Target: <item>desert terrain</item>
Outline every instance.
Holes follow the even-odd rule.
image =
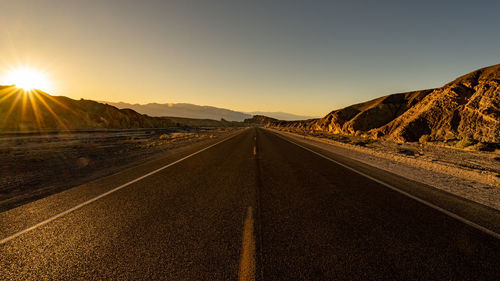
[[[0,281],[9,280],[394,280],[500,280],[500,70],[499,1],[206,1],[106,0],[67,1],[13,0],[1,1],[0,60]]]
[[[20,132],[0,133],[0,212],[93,180],[139,164],[177,152],[180,148],[213,139],[219,138],[238,129],[231,127],[216,127],[194,128],[186,127],[180,128],[118,130],[93,130],[70,132]]]
[[[241,122],[164,116],[155,117],[91,100],[78,100],[50,95],[39,90],[27,91],[10,86],[0,87],[0,218],[5,224],[2,243],[10,245],[3,260],[17,260],[19,247],[25,249],[24,259],[39,248],[26,248],[18,237],[29,237],[32,245],[41,242],[34,234],[48,230],[55,239],[68,227],[61,225],[59,230],[42,227],[71,216],[77,227],[90,225],[81,221],[96,217],[97,224],[82,232],[72,232],[74,241],[87,238],[90,232],[107,238],[93,239],[74,245],[91,245],[120,233],[125,233],[123,244],[128,245],[129,234],[144,231],[158,236],[139,241],[151,241],[154,249],[163,248],[169,253],[174,249],[187,253],[177,238],[186,234],[190,242],[210,227],[216,235],[209,240],[218,242],[220,229],[231,226],[234,249],[239,248],[240,206],[246,206],[245,226],[253,221],[253,208],[261,210],[267,230],[255,229],[270,239],[276,235],[287,240],[292,232],[301,234],[295,241],[288,241],[283,245],[300,245],[318,234],[318,225],[327,225],[320,237],[313,238],[322,248],[325,240],[333,245],[343,236],[341,246],[352,242],[353,235],[361,238],[346,250],[346,257],[357,251],[359,257],[366,256],[366,249],[358,248],[374,237],[378,243],[367,261],[372,276],[380,275],[379,260],[394,256],[380,251],[381,247],[404,253],[408,252],[408,241],[402,237],[414,236],[413,243],[420,243],[410,252],[421,256],[407,267],[411,268],[444,253],[443,260],[425,263],[423,273],[437,264],[448,266],[444,272],[463,268],[480,253],[480,261],[475,272],[484,272],[487,278],[494,275],[498,257],[491,254],[492,240],[500,238],[500,207],[499,90],[500,65],[473,71],[440,88],[389,95],[334,111],[322,118],[294,121],[285,121],[258,114]],[[463,231],[468,227],[467,241],[482,241],[473,251],[462,251]],[[201,232],[190,233],[194,228],[172,233],[198,218]],[[290,252],[286,247],[278,247],[266,255],[282,257]],[[64,266],[68,258],[54,262],[64,268],[86,266],[84,261]],[[110,226],[117,225],[119,229],[131,222],[142,222],[132,228],[109,232]],[[448,263],[448,259],[462,261],[465,254],[467,262],[456,266]],[[109,261],[112,266],[119,259],[126,268],[132,261],[114,258]],[[227,254],[211,250],[202,255],[217,253],[210,261]],[[160,231],[153,229],[159,218],[165,222]],[[341,225],[351,225],[349,229],[331,235]],[[452,276],[469,276],[470,270],[465,269]],[[15,270],[24,270],[24,261],[19,260]],[[20,271],[1,273],[10,276],[21,275]],[[31,276],[44,273],[46,269],[36,269]],[[190,253],[195,253],[200,244],[194,243]],[[393,261],[387,260],[386,269],[392,269]],[[145,247],[137,247],[147,253],[155,252]],[[222,213],[226,213],[214,224],[213,219]],[[395,229],[394,236],[388,235],[387,229]],[[53,248],[54,254],[67,251]],[[94,249],[89,247],[90,257],[94,257]],[[433,249],[428,253],[421,252],[423,248]],[[52,243],[56,248],[65,243]],[[296,210],[290,215],[290,205]],[[316,224],[317,217],[325,221]],[[120,258],[127,254],[116,253]]]
[[[32,201],[80,184],[99,178],[169,153],[178,148],[222,136],[242,126],[242,123],[219,120],[170,117],[153,117],[138,113],[131,109],[119,109],[113,106],[89,100],[76,100],[61,96],[54,96],[39,90],[26,91],[12,86],[0,86],[0,212]]]
[[[0,86],[0,116],[4,117],[0,124],[0,211],[13,207],[118,171],[172,151],[179,147],[221,136],[231,132],[242,126],[263,126],[342,148],[342,153],[366,163],[430,185],[500,210],[500,182],[499,97],[500,65],[494,65],[464,75],[440,88],[393,94],[333,111],[322,118],[297,121],[285,121],[261,115],[256,115],[241,122],[219,120],[170,117],[153,117],[125,108],[119,109],[111,105],[88,100],[75,100],[64,97],[55,97],[41,91],[29,93],[11,86]],[[420,170],[403,169],[404,165]]]

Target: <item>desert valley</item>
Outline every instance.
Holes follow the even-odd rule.
[[[500,210],[500,135],[500,65],[494,65],[462,76],[440,88],[393,94],[333,111],[322,118],[296,121],[284,121],[261,115],[246,119],[242,122],[224,120],[236,111],[222,110],[208,112],[195,108],[188,116],[213,117],[217,120],[166,116],[151,117],[126,108],[120,109],[110,105],[88,100],[74,100],[50,95],[41,91],[26,92],[13,86],[2,86],[0,90],[0,142],[1,192],[0,209],[4,210],[140,163],[179,146],[223,136],[246,126],[261,126],[298,135],[337,147],[356,159],[426,183]],[[403,169],[402,164],[422,171]],[[56,182],[52,181],[55,175],[62,175]]]
[[[237,280],[242,281],[291,280],[500,280],[500,85],[498,1],[282,1],[85,0],[9,0],[1,1],[0,59],[0,280]]]

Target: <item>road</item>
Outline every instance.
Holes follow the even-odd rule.
[[[498,280],[500,276],[500,239],[392,189],[383,184],[327,159],[337,157],[320,151],[314,153],[290,140],[264,129],[249,128],[202,151],[197,150],[122,174],[109,177],[103,181],[43,199],[0,214],[0,222],[3,227],[0,248],[0,280],[101,279],[238,280],[359,280],[373,279],[402,280],[414,279],[451,280]],[[500,217],[498,213],[440,192],[443,204],[483,210],[494,221]],[[424,198],[428,188],[393,176],[384,177],[392,187],[415,188]],[[18,235],[14,234],[47,219],[43,223]],[[104,197],[95,197],[107,191]],[[369,173],[384,174],[373,170]]]

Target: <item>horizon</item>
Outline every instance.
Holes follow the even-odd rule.
[[[252,115],[254,113],[280,113],[294,115],[305,117],[321,118],[320,117],[322,116],[316,116],[298,115],[293,113],[281,111],[260,111],[256,110],[250,111],[240,111],[234,110],[230,108],[224,108],[216,106],[203,104],[197,104],[181,102],[175,103],[168,102],[164,103],[153,102],[145,103],[132,103],[121,101],[113,101],[95,100],[98,102],[105,103],[109,102],[110,103],[118,104],[123,103],[121,104],[139,105],[143,106],[152,104],[161,105],[165,105],[169,104],[176,105],[182,104],[189,105],[193,105],[203,107],[211,107],[215,108],[228,110],[236,112],[241,113]]]
[[[51,83],[51,89],[42,89],[52,95],[135,104],[160,103],[185,103],[211,106],[241,112],[282,112],[305,116],[323,116],[333,110],[390,94],[440,87],[458,77],[474,70],[499,63],[497,50],[500,40],[495,34],[500,21],[494,14],[499,3],[491,1],[468,3],[464,1],[424,1],[419,3],[386,1],[374,3],[324,3],[320,1],[305,4],[281,1],[237,4],[227,1],[193,4],[180,1],[156,2],[113,1],[86,3],[75,1],[30,1],[4,2],[5,22],[0,28],[0,50],[3,54],[1,76],[10,69],[26,66],[43,72]],[[479,7],[489,7],[479,13],[469,13]],[[466,34],[475,34],[471,41]]]
[[[245,119],[260,115],[281,120],[292,121],[310,119],[318,119],[322,117],[316,116],[297,115],[292,113],[276,111],[271,111],[267,112],[261,111],[250,111],[252,112],[237,111],[230,109],[217,107],[209,105],[202,105],[187,103],[145,103],[145,104],[107,101],[86,99],[70,98],[74,101],[83,100],[90,101],[115,107],[119,109],[129,109],[143,115],[148,115],[152,117],[176,117],[192,119],[206,119],[215,120],[224,119],[230,121],[243,122],[242,118],[231,119],[222,115],[218,117],[196,117],[192,116],[187,113],[167,113],[163,111],[163,114],[148,113],[147,107],[152,105],[157,106],[168,106],[169,108],[179,106],[188,106],[187,108],[195,111],[208,108],[212,109],[225,111],[241,115],[245,115]],[[7,114],[10,116],[12,110],[19,101],[24,104],[30,104],[31,108],[40,106],[39,102],[47,106],[45,99],[40,97],[42,93],[52,101],[57,101],[53,98],[69,98],[65,96],[53,95],[37,88],[30,88],[19,86],[14,84],[10,85],[0,85],[2,91],[0,101],[8,103],[7,99],[14,98],[16,101],[11,104]],[[214,113],[200,111],[201,114],[209,115]],[[52,115],[54,109],[46,107]],[[37,101],[32,101],[33,96]],[[145,107],[140,109],[136,106]],[[166,114],[174,114],[172,115],[164,115]]]
[[[0,280],[263,280],[497,280],[500,275],[500,41],[500,1],[402,0],[314,0],[308,1],[286,0],[0,0],[3,15],[0,31],[0,211]]]

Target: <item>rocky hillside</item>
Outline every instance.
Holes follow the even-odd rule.
[[[312,130],[329,132],[335,134],[339,134],[352,135],[365,133],[372,129],[378,128],[390,122],[402,114],[411,107],[420,101],[434,90],[423,90],[414,92],[393,94],[365,102],[349,106],[342,109],[332,111],[323,118],[289,122],[285,121],[273,122],[269,126],[279,127],[301,131],[307,131]]]
[[[443,140],[457,138],[468,138],[483,142],[500,142],[500,64],[478,70],[458,78],[431,93],[405,113],[386,125],[374,131],[377,136],[384,136],[395,141],[416,141],[423,135],[429,135],[430,139]]]
[[[161,117],[152,117],[138,113],[130,109],[119,109],[113,106],[89,100],[75,100],[60,96],[52,96],[39,90],[29,92],[10,86],[0,86],[0,131],[56,130],[101,129],[159,128],[185,126],[228,126],[237,125],[237,123],[204,119],[197,119]]]
[[[329,132],[341,134],[357,134],[368,131],[375,128],[378,128],[390,122],[407,111],[410,108],[419,102],[429,94],[433,90],[423,90],[414,92],[393,94],[362,103],[354,105],[338,110],[333,111],[316,122],[316,128],[326,128]]]
[[[330,132],[335,134],[356,135],[365,135],[375,138],[383,138],[400,142],[409,141],[418,141],[423,135],[429,140],[470,139],[483,142],[499,143],[500,137],[500,65],[494,65],[473,72],[458,78],[440,88],[406,93],[393,94],[338,110],[333,111],[321,119],[290,122],[273,122],[268,126],[290,130],[310,130]]]

